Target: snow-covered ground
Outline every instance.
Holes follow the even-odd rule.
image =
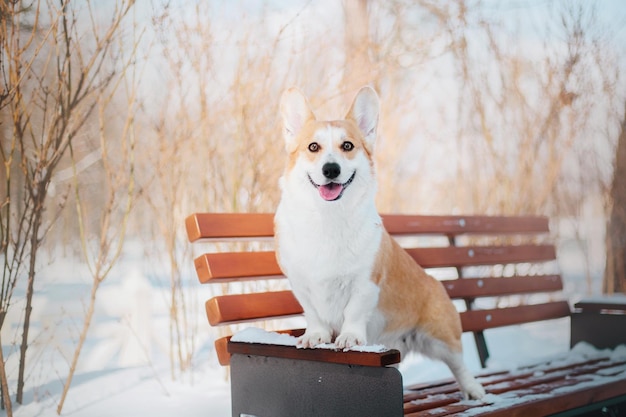
[[[77,375],[65,405],[63,415],[96,417],[149,415],[153,417],[179,415],[189,417],[221,417],[230,415],[230,389],[224,373],[212,356],[206,355],[199,362],[192,374],[184,376],[180,381],[173,382],[169,375],[168,363],[164,361],[150,365],[130,367],[107,367],[101,370],[83,371]],[[489,367],[507,368],[568,350],[569,322],[565,319],[552,322],[496,330],[488,337],[494,353]],[[61,376],[50,370],[41,369],[47,376],[47,382],[32,388],[27,404],[16,409],[15,417],[56,417],[56,408],[62,386],[59,380]],[[449,370],[442,364],[411,355],[400,366],[406,384],[451,376]],[[466,359],[473,370],[480,370],[470,336],[465,334]]]
[[[149,415],[155,417],[178,415],[189,417],[230,416],[230,392],[225,369],[218,365],[213,350],[214,329],[210,328],[204,315],[203,302],[211,296],[209,290],[198,284],[191,273],[186,288],[188,306],[196,313],[188,320],[198,326],[193,333],[195,352],[192,370],[177,374],[172,381],[168,351],[169,329],[168,310],[169,284],[148,268],[139,269],[132,259],[121,263],[99,290],[95,317],[70,390],[63,409],[63,415],[96,417]],[[90,284],[87,271],[76,260],[57,258],[40,275],[35,304],[24,405],[14,405],[14,416],[19,417],[54,417],[56,410],[68,371],[68,365],[88,301]],[[554,321],[497,329],[487,332],[487,340],[491,350],[490,368],[509,368],[568,351],[569,345],[569,318]],[[400,366],[406,384],[447,377],[451,374],[445,365],[410,354]],[[15,389],[17,370],[17,341],[21,335],[20,316],[10,316],[3,329],[2,337],[11,391]],[[471,334],[465,334],[464,341],[466,362],[473,371],[480,369]]]

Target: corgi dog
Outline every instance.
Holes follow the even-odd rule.
[[[285,171],[280,180],[281,198],[274,218],[277,260],[304,311],[307,326],[305,333],[297,340],[298,348],[314,348],[320,344],[334,342],[337,348],[344,349],[369,343],[378,343],[399,350],[403,356],[412,350],[447,363],[467,399],[481,399],[485,394],[484,389],[473,377],[463,362],[461,339],[462,330],[459,315],[441,283],[426,273],[386,231],[375,206],[376,181],[373,157],[379,113],[379,98],[371,87],[364,87],[358,92],[344,120],[322,121],[316,119],[305,96],[298,89],[290,89],[282,94],[280,106],[285,144],[288,156]]]

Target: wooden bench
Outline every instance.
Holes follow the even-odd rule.
[[[232,415],[237,417],[318,416],[423,416],[466,415],[511,416],[581,415],[626,415],[626,358],[600,354],[576,360],[565,358],[500,372],[482,372],[477,375],[493,404],[463,400],[454,379],[403,387],[401,375],[394,365],[401,359],[398,351],[379,352],[336,351],[325,349],[299,349],[289,346],[229,341],[230,335],[216,340],[215,347],[220,364],[231,366]],[[572,312],[562,292],[563,283],[556,264],[556,249],[549,239],[549,221],[546,217],[432,216],[384,215],[383,220],[387,229],[421,266],[442,279],[451,298],[459,301],[464,331],[473,333],[481,363],[485,365],[489,352],[484,333],[494,328],[571,316],[573,342],[586,341],[600,348],[613,347],[626,341],[626,304],[623,298],[593,300],[576,304]],[[303,310],[291,292],[277,264],[272,250],[273,214],[201,214],[190,215],[185,221],[190,242],[209,242],[204,253],[194,260],[200,283],[215,284],[230,283],[229,293],[213,297],[205,303],[210,325],[217,326],[249,322],[296,335],[302,334],[302,329],[284,329],[287,317],[301,315]]]

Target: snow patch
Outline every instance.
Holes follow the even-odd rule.
[[[619,294],[605,294],[594,296],[586,296],[579,301],[583,303],[588,303],[607,304],[605,303],[613,304],[617,304],[626,305],[626,294],[617,293]]]
[[[365,345],[355,346],[348,348],[342,350],[345,351],[354,351],[363,352],[380,353],[385,352],[389,350],[386,346],[378,344],[373,345]],[[333,350],[341,350],[333,343],[329,343],[325,344],[321,344],[316,346],[316,348],[328,349]]]
[[[270,344],[288,346],[296,346],[297,338],[291,335],[274,332],[269,332],[259,328],[249,327],[235,333],[230,340],[234,342],[251,343]]]
[[[288,346],[297,346],[297,338],[291,335],[274,332],[269,332],[262,329],[249,327],[251,328],[246,328],[234,334],[230,340],[234,342],[268,344]],[[342,350],[347,351],[369,352],[380,353],[388,351],[389,349],[383,345],[378,344],[374,345],[368,345],[356,346]],[[320,349],[339,350],[334,343],[326,343],[317,345],[314,347]]]

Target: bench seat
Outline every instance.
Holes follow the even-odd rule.
[[[477,375],[478,381],[482,383],[488,394],[486,404],[476,401],[464,401],[455,381],[451,380],[405,387],[404,400],[404,415],[417,417],[459,415],[467,414],[485,416],[546,416],[569,410],[571,414],[588,412],[587,407],[594,409],[622,404],[622,410],[626,405],[626,352],[620,358],[601,354],[584,357],[569,354],[557,359],[507,371],[482,373]]]

